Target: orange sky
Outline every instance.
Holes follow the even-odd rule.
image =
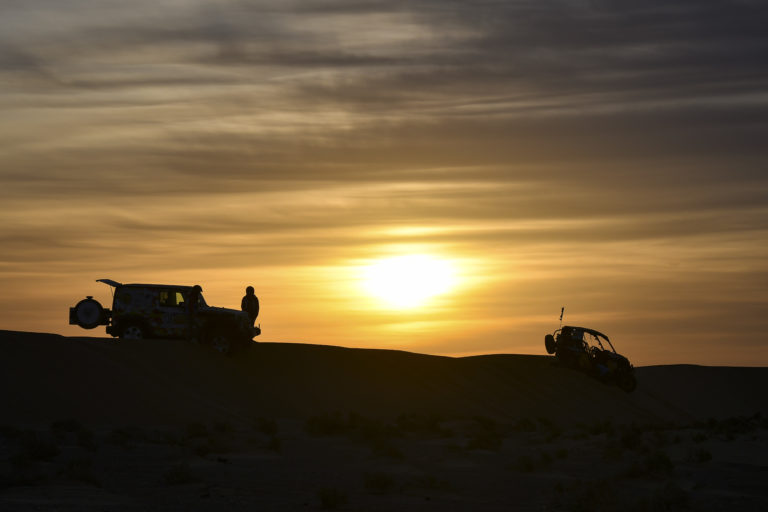
[[[560,306],[566,306],[566,322],[603,330],[635,364],[689,363],[739,365],[768,365],[768,176],[766,172],[768,37],[759,22],[759,3],[719,8],[717,2],[651,2],[632,9],[605,3],[477,2],[425,1],[415,5],[386,2],[167,1],[95,4],[79,0],[8,3],[0,16],[0,241],[0,328],[78,335],[104,335],[67,326],[68,308],[88,294],[109,303],[109,288],[95,279],[202,285],[209,304],[237,307],[246,285],[253,284],[262,302],[262,339],[397,349],[452,355],[504,352],[544,354],[543,335],[557,328]],[[376,298],[365,282],[365,268],[389,257],[417,254],[450,263],[455,282],[419,306],[399,310]]]

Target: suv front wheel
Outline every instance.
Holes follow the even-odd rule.
[[[207,331],[204,337],[204,342],[217,352],[228,355],[233,354],[235,347],[235,337],[229,330],[221,328],[214,328]]]

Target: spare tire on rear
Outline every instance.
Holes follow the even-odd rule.
[[[70,323],[75,323],[82,328],[87,329],[92,329],[100,325],[104,324],[105,310],[98,301],[89,297],[80,301],[70,312]]]
[[[545,347],[548,354],[553,354],[556,352],[557,346],[554,336],[551,334],[547,334],[545,337]]]

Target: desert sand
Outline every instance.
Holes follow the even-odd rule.
[[[258,343],[239,357],[226,357],[181,341],[153,340],[122,342],[108,338],[70,338],[57,335],[0,331],[0,456],[0,510],[768,510],[768,434],[768,369],[674,365],[637,368],[638,388],[632,395],[569,369],[554,366],[552,357],[507,354],[454,358],[393,351],[282,343]]]

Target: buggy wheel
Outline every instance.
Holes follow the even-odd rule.
[[[633,374],[625,372],[621,372],[618,376],[617,381],[618,386],[625,392],[630,393],[634,391],[636,387],[637,383],[635,378]]]
[[[134,324],[133,323],[125,326],[121,331],[120,338],[124,340],[140,340],[146,337],[144,330],[140,325]]]
[[[555,353],[557,349],[557,345],[553,335],[549,334],[548,333],[545,337],[545,347],[548,354],[553,354]]]

